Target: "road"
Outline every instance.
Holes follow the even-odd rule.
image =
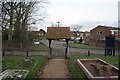
[[[103,49],[85,49],[77,48],[73,48],[69,47],[69,52],[73,52],[82,53],[88,53],[86,52],[90,51],[90,53],[100,54],[104,54],[105,52],[105,50]],[[60,41],[52,40],[52,42],[51,47],[57,49],[65,49],[65,46],[62,45],[67,43]],[[48,40],[41,40],[41,42],[45,44],[47,47],[49,44]],[[117,56],[119,51],[117,49],[115,52]]]
[[[85,49],[77,48],[73,48],[69,47],[69,52],[72,53],[88,53],[89,50],[91,52],[89,53],[98,54],[104,54],[105,52],[105,50],[103,49]],[[65,46],[62,44],[66,44],[66,42],[59,41],[53,40],[51,45],[52,47],[53,49],[54,47],[53,54],[59,55],[60,54],[56,54],[56,52],[62,54],[60,53],[64,54],[65,50]],[[11,51],[13,52],[9,51],[7,51],[6,50],[5,55],[26,55],[26,52],[22,51],[21,52],[17,51]],[[41,55],[45,56],[50,54],[47,52],[29,52],[29,56],[33,55],[37,55],[35,56],[40,55]],[[43,42],[47,47],[49,45],[48,40],[41,40],[42,44]],[[118,51],[119,53],[120,51],[116,50],[115,53],[115,55],[118,55]],[[56,49],[56,50],[55,51],[55,49]]]

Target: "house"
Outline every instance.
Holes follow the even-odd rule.
[[[32,39],[35,39],[32,41],[38,41],[44,38],[45,38],[46,34],[46,32],[42,29],[38,30],[40,31],[29,31],[29,34]]]
[[[115,39],[120,41],[120,28],[112,27],[108,27],[110,30],[111,31],[111,35],[115,35]]]
[[[94,28],[91,30],[90,31],[90,35],[94,36],[92,38],[96,40],[105,40],[105,36],[111,35],[111,33],[110,29],[106,26],[98,25],[98,26]]]
[[[39,36],[41,36],[43,38],[47,37],[46,36],[46,32],[42,29],[40,29],[39,32]]]
[[[116,41],[117,40],[120,40],[120,33],[119,28],[107,26],[98,25],[98,26],[94,28],[91,30],[90,31],[90,35],[89,36],[85,38],[85,43],[90,45],[101,46],[105,46],[105,37],[109,35],[111,35],[115,36]]]

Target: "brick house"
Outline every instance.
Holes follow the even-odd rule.
[[[111,32],[109,28],[105,26],[98,25],[98,26],[94,28],[91,30],[90,31],[90,35],[93,35],[94,39],[99,40],[105,40],[105,36],[111,35]]]
[[[38,30],[40,31],[30,31],[30,34],[34,40],[32,41],[38,41],[46,37],[46,32],[42,29]]]
[[[112,27],[99,25],[91,30],[90,31],[90,35],[89,36],[85,38],[85,43],[90,45],[101,46],[105,46],[105,41],[104,43],[105,39],[105,36],[111,35],[115,35],[115,39],[118,40],[120,39],[120,35],[119,28]]]
[[[46,32],[42,29],[39,30],[39,35],[43,38],[47,37],[46,36]]]

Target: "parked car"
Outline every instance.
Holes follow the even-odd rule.
[[[39,44],[41,43],[39,42],[34,42],[34,44],[38,45]]]
[[[73,41],[74,41],[75,38],[73,37],[72,36],[70,40]]]

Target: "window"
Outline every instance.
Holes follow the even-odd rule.
[[[116,33],[118,32],[114,31],[114,35],[116,35]]]
[[[102,34],[102,31],[98,31],[97,34]]]
[[[102,34],[102,31],[100,31],[100,34]]]

